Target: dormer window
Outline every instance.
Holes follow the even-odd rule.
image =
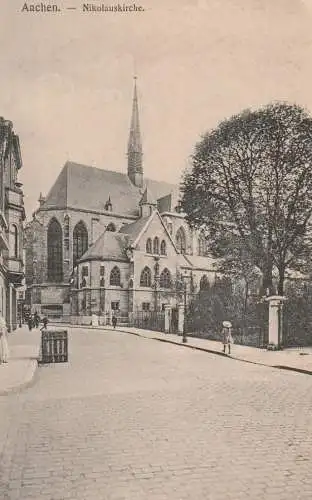
[[[106,210],[111,212],[112,210],[112,204],[110,196],[109,197],[104,207],[105,209]]]

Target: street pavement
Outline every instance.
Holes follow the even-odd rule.
[[[312,431],[312,396],[310,376],[239,361],[218,355],[116,331],[83,329],[69,329],[69,363],[39,366],[35,383],[21,392],[0,396],[0,498],[6,500],[27,499],[134,500],[188,499],[227,500],[303,500],[312,498],[311,453]]]

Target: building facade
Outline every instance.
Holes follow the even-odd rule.
[[[17,306],[18,302],[17,297],[18,290],[22,288],[24,275],[23,248],[23,223],[25,216],[22,186],[18,181],[18,173],[22,166],[22,160],[19,142],[19,138],[14,132],[12,122],[0,117],[0,313],[6,320],[9,332],[16,328],[19,311]]]
[[[181,298],[180,290],[185,275],[189,294],[196,293],[204,274],[209,281],[214,280],[216,270],[212,259],[207,256],[205,237],[189,227],[179,205],[178,198],[178,187],[168,183],[146,179],[144,174],[137,91],[135,82],[128,147],[127,174],[90,167],[71,162],[66,163],[45,199],[41,194],[38,209],[34,212],[32,221],[26,226],[26,270],[27,300],[33,311],[56,318],[78,320],[95,314],[106,317],[114,311],[124,318],[137,311],[159,311],[168,303],[174,307]]]

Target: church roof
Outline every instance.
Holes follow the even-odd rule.
[[[133,185],[126,174],[92,167],[72,162],[67,162],[63,168],[47,196],[45,201],[42,205],[41,209],[66,208],[73,208],[90,211],[101,212],[105,211],[105,204],[110,195],[112,205],[112,212],[130,216],[139,216],[139,203],[142,197],[143,190]],[[146,179],[145,184],[153,195],[154,199],[158,199],[172,190],[175,186],[165,182]]]
[[[147,185],[144,191],[143,195],[140,201],[140,205],[147,204],[153,205],[157,204],[149,188],[148,189]]]
[[[86,251],[84,255],[80,258],[79,263],[80,263],[92,260],[107,260],[126,261],[128,260],[125,251],[128,245],[129,238],[126,235],[109,231],[104,231],[91,247]]]
[[[119,232],[125,234],[129,235],[132,241],[133,240],[134,241],[139,235],[147,223],[147,222],[150,218],[150,216],[146,217],[143,217],[139,219],[132,223],[124,225],[120,230]]]
[[[216,272],[218,270],[218,266],[221,262],[211,257],[203,256],[191,255],[187,255],[188,260],[191,262],[193,268],[199,270],[212,271]]]

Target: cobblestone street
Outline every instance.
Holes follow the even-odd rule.
[[[312,403],[311,376],[244,363],[210,354],[118,332],[73,329],[69,331],[70,363],[39,367],[34,385],[20,393],[0,397],[0,433],[1,469],[0,498],[13,500],[18,499],[147,500],[177,499],[238,500],[307,500],[312,498],[311,460],[312,456]]]

